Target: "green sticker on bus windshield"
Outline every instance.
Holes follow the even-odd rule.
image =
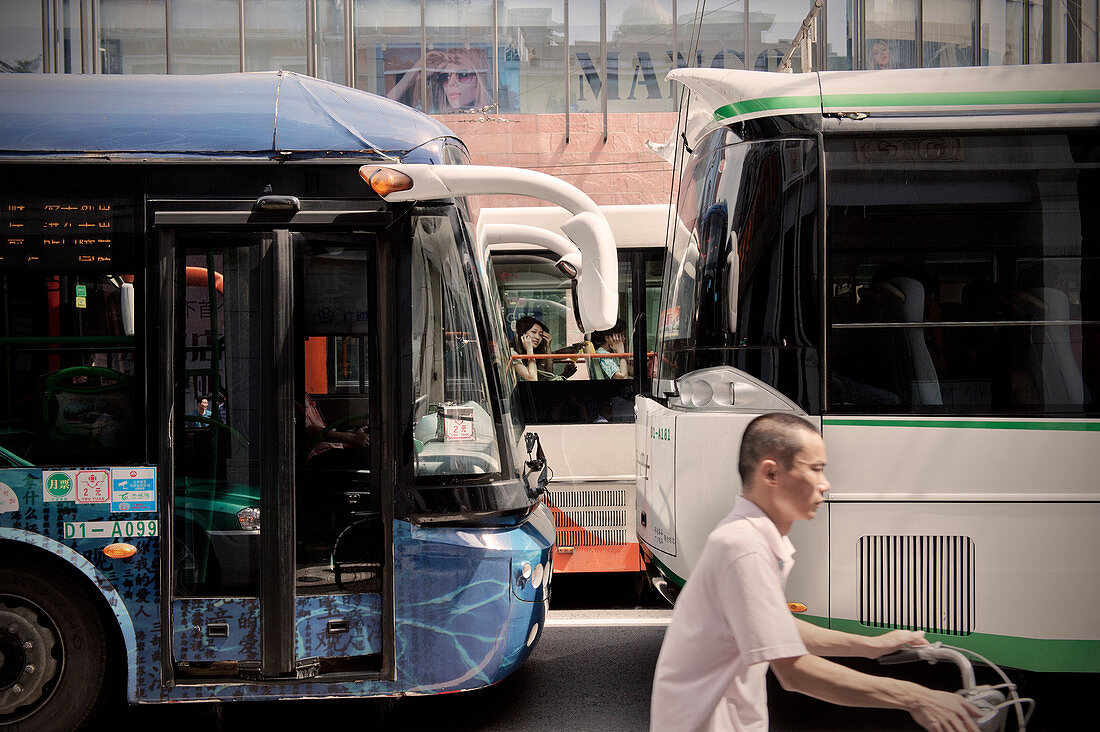
[[[74,481],[72,473],[59,471],[43,472],[43,497],[44,501],[74,500],[73,491],[74,485]]]

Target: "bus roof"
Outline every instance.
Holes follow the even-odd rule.
[[[667,76],[694,91],[713,116],[713,122],[723,124],[763,117],[789,115],[838,116],[861,114],[872,116],[913,117],[1005,116],[1058,112],[1088,113],[1095,119],[1100,110],[1100,63],[857,71],[830,71],[799,74],[697,68],[672,70]]]
[[[386,98],[289,71],[206,75],[132,75],[0,74],[0,156],[96,157],[145,157],[193,159],[197,157],[271,159],[323,157],[403,158],[405,154],[431,140],[454,135],[445,125],[426,115]]]

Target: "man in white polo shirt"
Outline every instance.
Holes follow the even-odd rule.
[[[677,600],[656,667],[651,706],[651,731],[767,731],[766,672],[770,665],[783,687],[841,705],[905,709],[925,729],[978,732],[973,719],[981,713],[956,694],[932,690],[906,681],[863,674],[818,657],[824,655],[876,658],[907,646],[927,643],[922,632],[894,631],[872,638],[825,629],[795,619],[787,607],[784,588],[793,563],[794,547],[787,537],[792,521],[813,519],[830,486],[824,474],[826,459],[824,441],[808,421],[789,414],[767,414],[752,420],[743,435],[738,467],[744,489],[731,512],[709,536],[696,568]]]

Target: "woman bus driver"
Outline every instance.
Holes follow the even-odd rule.
[[[511,345],[512,349],[516,354],[529,356],[550,353],[550,333],[544,323],[529,315],[524,315],[517,320],[515,328],[516,336]],[[526,381],[537,381],[539,377],[539,359],[526,359],[518,358],[512,360],[512,367],[518,379]]]
[[[486,76],[488,61],[486,52],[482,49],[469,49],[457,48],[446,51],[434,50],[427,52],[417,64],[405,74],[387,94],[389,98],[405,102],[405,96],[411,96],[411,106],[416,106],[419,100],[419,75],[425,70],[430,74],[428,78],[428,94],[431,101],[429,111],[433,113],[443,113],[468,109],[480,109],[493,103]]]

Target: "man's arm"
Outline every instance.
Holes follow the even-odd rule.
[[[798,630],[804,644],[810,653],[819,656],[846,657],[861,657],[874,659],[910,646],[927,645],[923,631],[913,631],[897,630],[876,636],[863,636],[820,627],[796,618]]]
[[[899,709],[909,712],[917,723],[925,729],[940,732],[979,732],[973,719],[981,716],[981,712],[956,694],[933,690],[907,681],[864,674],[808,653],[800,656],[771,661],[771,667],[784,690],[799,692],[819,699],[844,706]]]

